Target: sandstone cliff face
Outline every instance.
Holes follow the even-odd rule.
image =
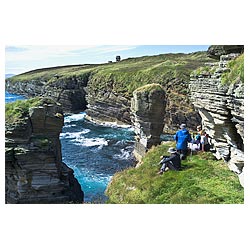
[[[132,115],[132,120],[135,131],[136,137],[135,147],[134,152],[136,159],[140,160],[153,145],[158,145],[160,142],[160,135],[162,134],[164,125],[165,111],[166,102],[165,97],[165,92],[159,84],[149,84],[134,91],[131,105]]]
[[[62,108],[54,104],[44,104],[43,106],[35,107],[29,109],[29,114],[21,120],[15,123],[10,124],[6,123],[5,140],[5,171],[6,203],[58,203],[79,202],[83,202],[83,194],[80,185],[73,175],[73,170],[69,168],[62,162],[61,151],[61,146],[59,137],[63,124]]]
[[[191,76],[190,87],[191,99],[195,107],[199,112],[202,118],[202,126],[209,134],[212,137],[217,159],[222,158],[227,161],[230,169],[238,174],[242,173],[244,165],[244,83],[238,79],[236,82],[232,83],[221,84],[221,78],[223,73],[231,70],[227,66],[229,61],[234,59],[240,54],[230,54],[226,55],[222,55],[219,62],[217,63],[207,65],[207,70]]]
[[[96,88],[94,84],[90,81],[86,89],[87,93],[86,98],[87,103],[87,108],[86,112],[88,117],[94,121],[101,123],[104,122],[109,122],[131,124],[130,115],[130,98],[124,96],[114,90],[112,86],[109,86],[105,88]],[[101,84],[105,85],[105,81]]]
[[[77,77],[62,78],[62,80],[59,75],[52,78],[48,79],[26,80],[13,83],[11,79],[7,79],[5,84],[6,90],[11,93],[23,95],[29,98],[39,96],[49,97],[58,102],[62,105],[64,112],[78,112],[86,109],[86,105],[87,105],[85,97],[86,95],[85,88],[87,85],[89,74],[85,74],[85,75]]]
[[[21,94],[28,97],[41,96],[51,97],[56,101],[62,104],[64,112],[77,112],[86,110],[89,119],[98,122],[111,122],[131,124],[130,113],[130,109],[132,94],[135,89],[141,86],[152,83],[158,83],[165,89],[167,98],[165,131],[170,133],[177,129],[181,123],[185,123],[191,128],[195,128],[196,124],[200,122],[200,117],[191,104],[188,99],[188,85],[190,72],[199,67],[205,62],[215,61],[209,58],[205,52],[198,52],[189,54],[167,54],[126,59],[116,63],[99,65],[82,65],[68,66],[34,70],[6,80],[6,90],[12,93]]]

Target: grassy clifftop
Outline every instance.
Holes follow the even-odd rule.
[[[55,104],[55,103],[52,99],[48,98],[36,97],[37,98],[33,98],[26,100],[18,100],[14,102],[8,103],[5,104],[5,120],[6,124],[10,124],[15,123],[20,121],[28,115],[29,111],[30,108],[40,106],[46,104]]]
[[[164,85],[174,78],[180,78],[188,81],[190,72],[201,66],[206,62],[215,61],[207,56],[206,52],[194,52],[196,53],[185,54],[181,53],[177,54],[165,54],[153,56],[148,56],[126,59],[119,62],[93,65],[78,65],[58,67],[48,68],[35,70],[22,74],[13,77],[8,80],[14,83],[19,81],[22,82],[35,81],[44,82],[48,84],[51,82],[58,81],[69,78],[79,78],[89,76],[91,75],[91,83],[93,88],[98,88],[98,89],[112,86],[115,92],[119,93],[120,92],[131,95],[134,90],[143,85],[150,83],[158,83]]]
[[[169,144],[163,144],[151,149],[143,159],[143,162],[140,167],[127,169],[116,174],[113,178],[107,190],[107,194],[109,197],[109,203],[147,204],[151,204],[155,203],[160,204],[239,204],[244,202],[244,193],[237,176],[231,172],[223,161],[216,161],[211,153],[202,153],[197,155],[189,156],[186,161],[182,161],[183,171],[170,171],[166,172],[162,175],[158,175],[160,156],[166,154]]]

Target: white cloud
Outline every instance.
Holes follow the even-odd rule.
[[[66,46],[62,45],[56,46],[30,46],[27,45],[23,46],[7,46],[5,52],[6,56],[5,59],[6,73],[20,73],[29,70],[42,67],[47,67],[63,65],[71,64],[88,63],[96,63],[101,62],[97,60],[105,59],[103,57],[98,57],[98,55],[112,53],[134,49],[136,48],[136,46],[120,45],[102,45]]]
[[[136,48],[135,46],[24,46],[18,47],[10,46],[6,48],[6,61],[10,62],[11,61],[19,61],[23,60],[26,61],[39,60],[43,60],[49,58],[61,57],[74,56],[89,53],[96,54],[103,53],[107,53],[121,51],[128,50]],[[16,48],[14,49],[7,49],[9,48]]]

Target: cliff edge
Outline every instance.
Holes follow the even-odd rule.
[[[226,161],[230,169],[238,174],[243,185],[244,151],[244,54],[234,53],[220,56],[220,61],[217,63],[208,64],[193,73],[190,80],[190,97],[192,102],[202,118],[202,125],[212,138],[213,143],[217,159],[222,159]]]
[[[74,202],[79,203],[83,202],[83,194],[80,185],[73,175],[73,170],[69,168],[62,162],[61,147],[59,136],[64,122],[63,119],[62,107],[49,98],[35,98],[24,101],[17,101],[13,103],[6,104],[5,145],[5,177],[6,203],[65,203]]]

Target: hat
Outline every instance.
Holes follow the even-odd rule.
[[[198,124],[197,129],[201,129],[201,125],[199,125]]]
[[[172,147],[171,146],[168,150],[169,153],[176,153],[176,149]]]
[[[186,124],[181,124],[180,127],[182,129],[186,128]]]

